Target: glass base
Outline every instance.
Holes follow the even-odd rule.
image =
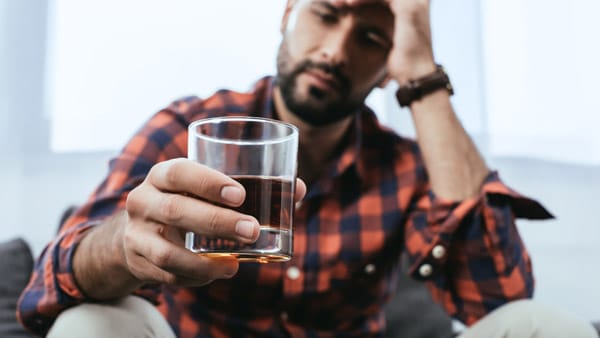
[[[291,260],[291,255],[277,254],[249,253],[247,252],[200,252],[197,254],[209,257],[234,257],[240,262],[247,262],[268,263],[283,262]]]
[[[257,262],[262,263],[283,262],[291,260],[293,247],[292,238],[292,234],[290,230],[283,230],[279,228],[267,226],[261,226],[259,236],[256,242],[252,243],[245,243],[217,238],[209,238],[190,233],[186,233],[186,248],[199,255],[203,255],[209,257],[226,257],[233,256],[241,262]]]

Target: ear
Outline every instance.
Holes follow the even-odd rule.
[[[287,1],[283,17],[281,22],[280,31],[283,35],[286,32],[287,28],[293,8],[297,1],[295,0],[287,0]]]

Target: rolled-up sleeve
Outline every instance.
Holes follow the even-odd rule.
[[[551,214],[539,203],[518,193],[504,185],[496,172],[491,172],[486,179],[478,196],[460,202],[447,200],[437,197],[430,191],[415,202],[405,229],[405,243],[410,263],[409,273],[415,278],[426,281],[435,300],[442,304],[449,314],[469,325],[501,305],[509,301],[532,296],[534,282],[532,272],[531,260],[515,225],[515,218],[542,219],[552,218]]]
[[[17,317],[26,328],[38,334],[45,334],[62,310],[86,301],[95,301],[84,295],[74,279],[72,261],[74,252],[88,230],[124,209],[128,193],[141,183],[152,166],[159,161],[184,155],[186,152],[182,145],[185,140],[185,127],[176,114],[167,110],[163,110],[154,116],[132,139],[124,149],[122,153],[110,162],[108,175],[91,196],[62,227],[57,237],[48,244],[36,262],[29,283],[22,293],[17,306]],[[136,294],[156,303],[159,291],[157,285],[148,285],[137,290]]]
[[[29,284],[20,297],[17,310],[17,315],[20,321],[28,328],[34,332],[44,334],[53,322],[58,313],[67,307],[80,303],[83,297],[72,276],[71,267],[72,254],[85,233],[92,225],[83,223],[79,226],[74,227],[64,232],[48,245],[37,261]]]

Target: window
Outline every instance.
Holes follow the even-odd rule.
[[[514,0],[496,1],[483,1],[484,61],[485,67],[486,107],[491,154],[499,156],[516,156],[531,157],[578,164],[600,165],[600,135],[596,130],[600,122],[600,101],[598,95],[600,72],[600,45],[594,43],[600,24],[596,17],[600,10],[600,2],[583,0],[571,1]]]
[[[51,3],[47,69],[46,104],[51,121],[51,146],[53,151],[62,152],[119,149],[145,120],[175,99],[189,95],[207,96],[219,88],[245,90],[261,76],[275,72],[275,53],[280,40],[279,25],[285,2],[278,0],[263,0],[259,2],[230,0],[208,1],[187,0],[161,1],[134,0],[122,1],[115,0],[97,1],[56,0]]]
[[[46,98],[47,115],[51,117],[51,149],[56,152],[118,150],[144,121],[173,100],[183,96],[194,94],[205,97],[221,88],[245,90],[259,77],[274,73],[276,51],[280,41],[279,27],[285,0],[263,0],[256,2],[236,0],[204,1],[191,0],[159,1],[130,0],[125,2],[114,0],[84,3],[74,0],[55,0],[50,3]],[[465,4],[457,6],[449,2],[434,2],[433,12],[436,49],[440,62],[446,64],[458,93],[453,99],[468,130],[480,134],[483,126],[479,54],[478,9],[477,0],[462,0]],[[368,104],[378,113],[383,122],[406,134],[413,133],[409,113],[400,111],[393,95],[394,85],[385,90],[377,90],[368,98]],[[455,37],[460,37],[458,46],[453,42]]]

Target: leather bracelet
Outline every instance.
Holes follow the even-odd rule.
[[[454,90],[449,78],[443,67],[440,65],[436,65],[436,69],[434,72],[414,80],[410,80],[406,85],[401,85],[397,91],[396,94],[397,99],[401,107],[409,106],[413,102],[419,100],[425,96],[438,90],[443,89],[447,90],[450,95],[454,95]]]

